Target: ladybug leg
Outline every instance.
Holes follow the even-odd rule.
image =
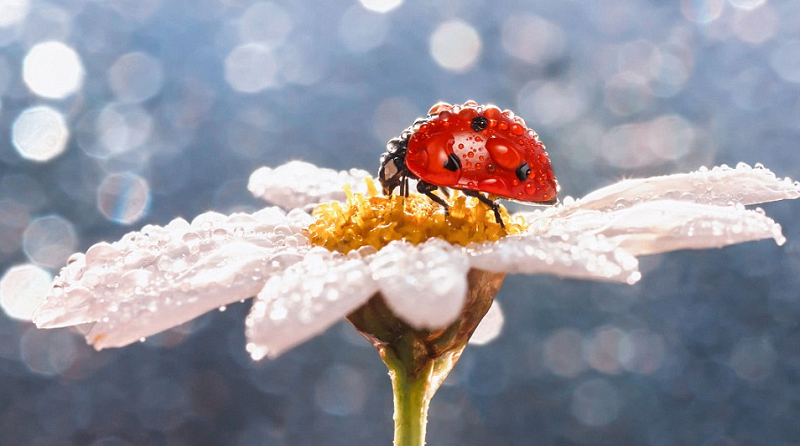
[[[449,215],[449,205],[440,197],[431,193],[439,187],[429,183],[419,180],[417,184],[417,190],[438,204],[444,207],[445,211],[445,215]]]
[[[496,222],[500,224],[503,229],[506,229],[499,210],[499,206],[497,202],[492,200],[476,191],[468,190],[464,190],[462,191],[465,195],[478,198],[481,202],[488,206],[493,210]]]

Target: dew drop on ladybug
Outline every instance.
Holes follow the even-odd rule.
[[[493,105],[479,105],[472,100],[460,105],[438,103],[431,107],[429,114],[404,131],[393,153],[385,152],[381,158],[379,177],[386,194],[391,194],[398,186],[404,194],[408,194],[408,179],[418,179],[418,190],[446,208],[444,201],[432,193],[438,188],[459,189],[479,198],[493,209],[498,222],[502,223],[496,203],[479,193],[489,194],[502,198],[541,204],[555,204],[559,187],[553,172],[548,155],[536,132],[526,126],[524,120],[509,110],[501,110]],[[477,163],[457,161],[461,158],[474,158],[486,162]],[[465,144],[470,146],[465,157]]]

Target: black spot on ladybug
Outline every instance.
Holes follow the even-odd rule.
[[[471,119],[471,128],[476,132],[482,131],[487,128],[489,124],[489,120],[483,116],[479,116]]]
[[[531,172],[531,170],[527,162],[523,162],[516,168],[515,173],[517,177],[520,181],[523,181],[527,179]]]
[[[447,160],[444,164],[444,168],[451,171],[455,171],[461,168],[461,163],[458,157],[454,154],[450,154]]]

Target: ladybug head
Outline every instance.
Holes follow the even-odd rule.
[[[525,122],[509,110],[501,110],[493,105],[480,105],[472,100],[460,105],[437,103],[430,110],[427,119],[414,125],[408,137],[404,162],[411,173],[429,183],[439,186],[489,193],[508,199],[545,204],[554,204],[557,200],[558,184],[552,170],[549,157],[537,133],[526,126]]]

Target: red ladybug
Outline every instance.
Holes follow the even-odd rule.
[[[502,225],[498,204],[480,192],[506,199],[550,205],[557,202],[558,183],[553,173],[548,155],[536,132],[526,127],[524,121],[508,110],[502,111],[494,105],[479,105],[472,100],[460,105],[440,103],[433,106],[426,117],[418,119],[397,138],[390,140],[380,162],[379,179],[387,196],[399,186],[401,195],[408,196],[408,178],[418,179],[417,190],[448,210],[447,202],[432,192],[441,188],[446,195],[448,188],[460,189],[467,195],[476,197],[494,211],[496,221]]]

